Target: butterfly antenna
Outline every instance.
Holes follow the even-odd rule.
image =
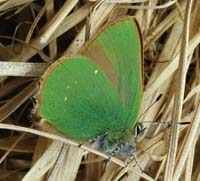
[[[172,119],[171,121],[155,121],[151,123],[158,124],[163,123],[167,123],[171,124],[172,123]],[[186,121],[182,122],[178,122],[177,124],[184,125],[190,124],[192,122]]]
[[[159,101],[162,96],[162,94],[160,94],[152,104],[139,116],[138,120],[140,120],[147,112],[148,110],[149,112],[150,108],[154,106],[156,102],[157,103]]]
[[[146,113],[146,112],[150,110],[150,108],[154,106],[156,102],[157,103],[159,101],[162,96],[162,94],[160,94],[152,104],[139,116],[138,120],[140,120]],[[153,124],[167,123],[171,124],[173,122],[171,121],[144,121],[139,123],[155,123]],[[186,125],[191,123],[188,121],[184,121],[186,122],[179,122],[176,124]]]

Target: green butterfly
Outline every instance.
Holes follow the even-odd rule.
[[[125,157],[130,156],[134,153],[135,148],[132,142],[135,138],[131,130],[133,129],[136,123],[140,108],[142,96],[143,83],[142,76],[142,58],[143,60],[142,42],[139,28],[135,20],[130,17],[124,17],[106,26],[89,41],[83,48],[78,56],[70,56],[63,60],[56,62],[48,68],[42,78],[42,86],[39,98],[39,103],[38,114],[57,129],[69,137],[77,139],[89,139],[97,137],[96,144],[97,149],[105,153],[110,154],[117,153]]]

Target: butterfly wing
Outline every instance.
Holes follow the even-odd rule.
[[[54,63],[45,73],[42,80],[42,88],[40,98],[39,115],[45,119],[57,129],[69,136],[75,138],[90,138],[95,136],[108,130],[115,130],[120,128],[120,120],[124,120],[124,108],[120,100],[118,95],[111,82],[100,68],[100,67],[87,58],[75,56],[67,58],[63,61]]]
[[[102,30],[90,41],[82,51],[82,54],[88,57],[70,57],[63,61],[54,63],[47,71],[43,77],[40,99],[39,114],[60,131],[73,138],[90,138],[109,130],[113,131],[121,129],[128,129],[133,127],[137,118],[140,106],[142,94],[142,77],[141,64],[142,54],[141,41],[138,28],[134,20],[130,18],[124,18],[109,25]]]
[[[124,128],[132,128],[136,122],[140,107],[142,95],[142,83],[143,85],[142,76],[142,65],[141,67],[143,51],[142,50],[142,43],[141,36],[138,25],[134,19],[129,17],[124,18],[110,24],[98,33],[83,49],[81,53],[86,56],[93,60],[97,65],[99,65],[111,81],[117,92],[124,107],[126,111],[126,116],[125,120],[121,120],[121,124],[124,125]]]

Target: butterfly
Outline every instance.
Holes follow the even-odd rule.
[[[107,154],[118,154],[124,157],[128,157],[134,154],[135,148],[133,142],[142,129],[136,125],[142,99],[143,86],[142,69],[143,54],[141,33],[137,22],[131,17],[124,17],[110,23],[105,26],[91,38],[81,50],[78,55],[71,55],[52,64],[45,72],[41,79],[41,87],[39,99],[38,115],[44,119],[59,131],[72,138],[88,140],[96,137],[96,149],[102,151]],[[137,133],[133,135],[134,126]]]

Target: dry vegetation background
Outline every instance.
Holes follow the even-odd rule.
[[[44,181],[101,180],[129,180],[133,181],[142,180],[172,180],[195,181],[200,180],[200,101],[199,93],[200,87],[199,59],[200,25],[200,1],[193,0],[193,5],[191,10],[192,0],[169,1],[161,0],[139,0],[133,4],[134,0],[107,0],[103,1],[87,0],[62,0],[58,1],[48,0],[44,1],[24,0],[0,0],[0,79],[1,83],[0,100],[0,181],[15,181],[19,180],[30,181]],[[141,112],[147,109],[159,94],[163,94],[162,98],[140,119],[148,129],[137,144],[137,152],[138,162],[145,172],[141,173],[137,166],[123,168],[124,163],[114,157],[106,166],[105,161],[107,156],[87,147],[83,150],[70,145],[78,145],[77,143],[67,139],[44,123],[39,123],[31,113],[34,102],[32,96],[38,92],[37,81],[47,67],[59,58],[70,53],[76,53],[85,42],[85,28],[89,26],[91,36],[105,23],[127,14],[136,17],[141,27],[144,41],[144,71],[145,87]],[[176,124],[181,122],[188,122],[191,124]],[[154,121],[166,123],[151,124]]]

